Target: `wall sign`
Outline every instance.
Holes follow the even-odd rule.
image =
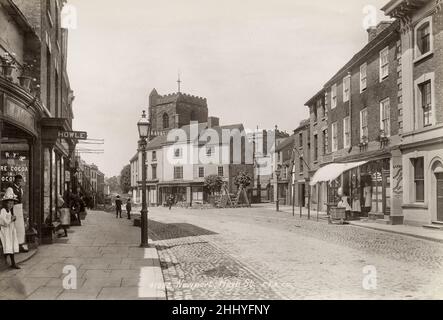
[[[88,140],[88,136],[87,132],[68,131],[59,131],[58,134],[58,138],[65,139]]]

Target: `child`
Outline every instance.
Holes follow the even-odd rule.
[[[12,189],[8,189],[2,200],[3,206],[0,212],[0,239],[2,243],[3,247],[3,251],[6,259],[9,255],[11,262],[11,268],[16,269],[21,269],[16,264],[14,254],[19,252],[19,243],[17,235],[17,231],[15,225],[16,218],[13,213],[13,208],[16,201],[17,203],[17,198],[12,191]]]
[[[131,220],[131,214],[132,208],[131,199],[128,199],[126,204],[126,208],[128,219],[129,220]]]

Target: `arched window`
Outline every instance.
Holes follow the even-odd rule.
[[[163,127],[164,129],[168,129],[169,127],[169,117],[167,113],[166,112],[163,116]]]

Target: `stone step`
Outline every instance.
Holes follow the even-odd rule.
[[[383,224],[387,225],[391,224],[391,223],[390,219],[377,219],[375,222],[379,224]]]
[[[424,228],[438,230],[443,230],[443,225],[431,224],[427,225],[423,225]]]
[[[443,227],[443,221],[432,221],[432,224],[437,225],[442,225]]]

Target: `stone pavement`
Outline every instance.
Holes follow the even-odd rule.
[[[165,279],[168,298],[174,299],[332,299],[443,299],[443,244],[416,238],[349,225],[329,225],[326,221],[317,222],[299,218],[285,212],[277,213],[268,209],[254,207],[242,209],[189,210],[176,208],[170,211],[159,208],[151,209],[150,217],[151,236],[158,248]],[[377,281],[374,289],[363,288],[367,268],[375,271]]]
[[[349,223],[356,226],[362,227],[379,231],[389,232],[398,234],[405,235],[427,240],[439,242],[443,243],[443,231],[437,230],[427,229],[419,226],[403,225],[389,225],[377,223],[366,219],[355,221],[350,221]],[[275,204],[262,204],[258,205],[254,206],[258,208],[263,208],[271,211],[275,211]],[[292,207],[288,206],[281,206],[280,208],[281,212],[287,213],[292,215]],[[319,220],[327,220],[327,214],[324,212],[319,212]],[[307,219],[308,214],[308,210],[306,208],[302,208],[302,214],[303,218]],[[316,210],[311,210],[311,220],[316,220],[317,216]],[[296,218],[300,216],[300,208],[296,206],[295,211]]]
[[[157,250],[153,248],[144,249],[139,247],[140,239],[140,229],[133,226],[131,221],[125,219],[117,220],[113,214],[95,211],[90,211],[82,227],[72,227],[69,231],[69,238],[57,240],[56,244],[45,246],[40,246],[36,255],[31,259],[20,265],[23,270],[11,270],[0,272],[0,299],[59,300],[116,300],[151,299],[161,300],[166,299],[163,277],[160,266]],[[76,285],[77,289],[65,289],[63,284],[68,280],[67,276],[73,275],[72,270],[75,270],[77,278]]]

